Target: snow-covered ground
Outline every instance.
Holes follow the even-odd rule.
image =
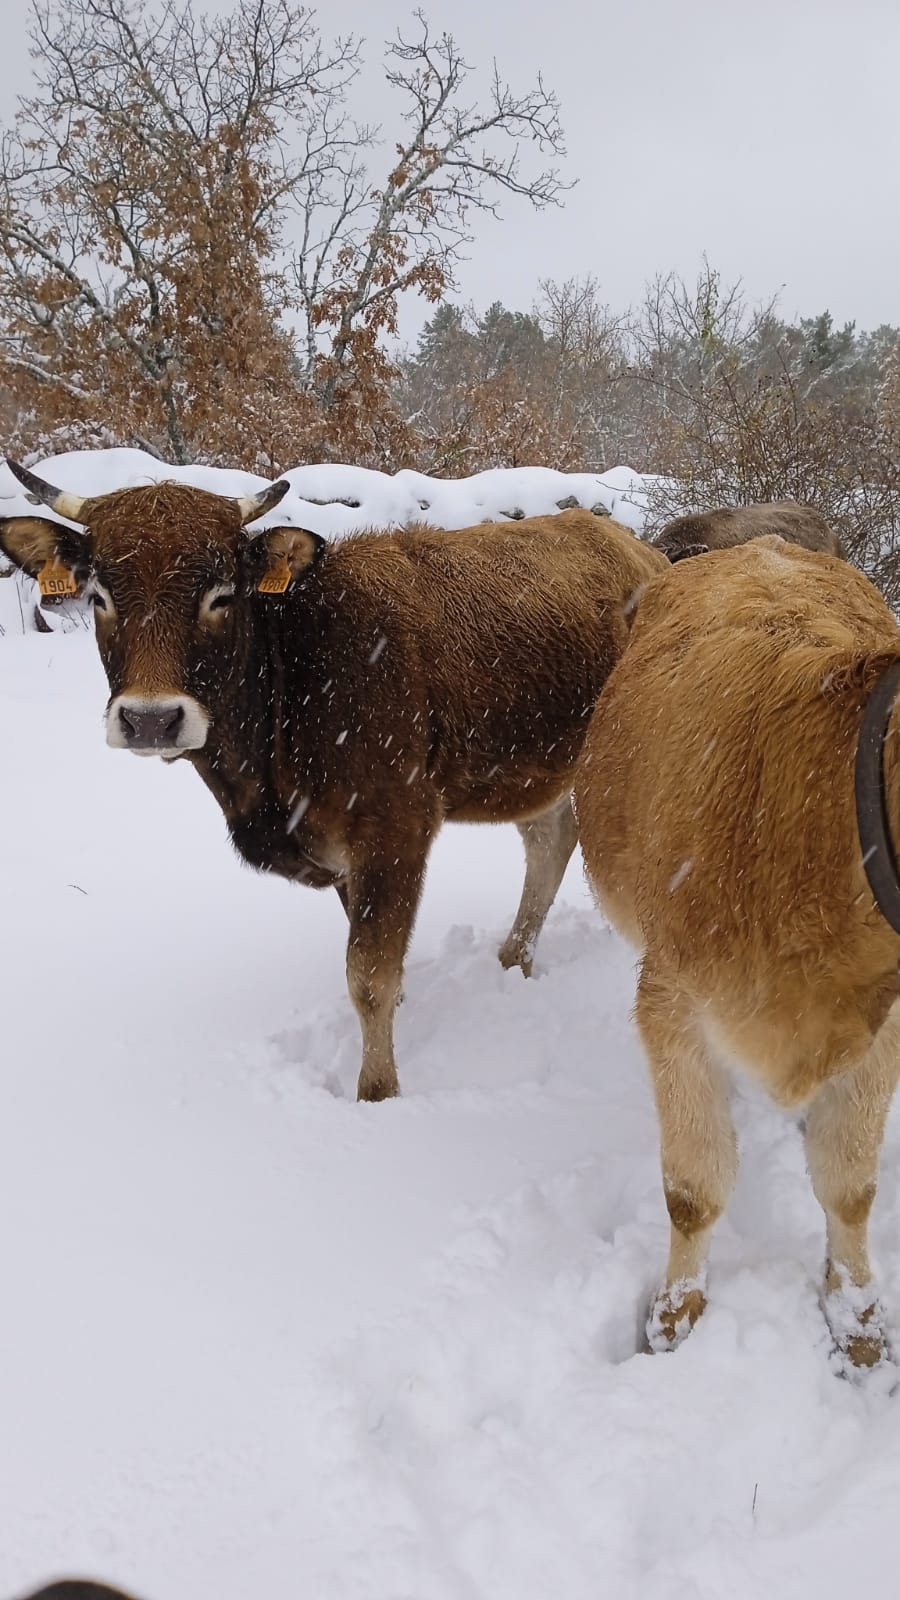
[[[106,684],[90,638],[9,634],[0,643],[0,1041],[0,1285],[0,1596],[71,1569],[121,1582],[148,1600],[822,1600],[891,1593],[900,1554],[900,1405],[877,1379],[856,1386],[834,1377],[817,1297],[824,1237],[796,1126],[762,1099],[741,1099],[742,1177],[713,1245],[709,1312],[676,1354],[638,1354],[645,1306],[664,1263],[667,1235],[652,1102],[632,1022],[633,960],[593,910],[575,862],[527,982],[494,958],[520,892],[520,846],[513,828],[448,828],[435,849],[397,1025],[403,1099],[373,1107],[354,1103],[358,1035],[343,981],[343,915],[336,899],[249,874],[229,852],[218,810],[193,773],[108,750],[101,727]],[[874,1254],[894,1327],[900,1325],[900,1120],[891,1121],[873,1227]]]

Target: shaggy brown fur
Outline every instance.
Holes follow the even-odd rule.
[[[841,542],[818,511],[790,500],[731,508],[727,507],[680,517],[668,523],[652,542],[673,563],[685,557],[733,547],[764,535],[773,534],[804,548],[843,557]]]
[[[886,662],[900,655],[900,626],[866,578],[844,563],[765,537],[744,547],[679,564],[649,586],[640,602],[630,644],[606,686],[588,733],[575,783],[576,814],[588,872],[605,912],[643,954],[636,1013],[652,1072],[661,1126],[663,1181],[672,1226],[668,1273],[651,1317],[650,1338],[659,1345],[678,1340],[700,1313],[710,1229],[724,1206],[735,1174],[735,1145],[721,1063],[739,1059],[785,1107],[808,1106],[806,1143],[813,1188],[826,1213],[828,1244],[827,1295],[838,1343],[853,1362],[878,1360],[886,1347],[868,1262],[866,1235],[884,1121],[900,1068],[900,1008],[896,1004],[900,941],[876,908],[864,872],[854,807],[854,759],[864,703]],[[894,836],[900,839],[900,762],[891,739],[886,769]]]
[[[85,537],[33,517],[0,524],[0,546],[31,573],[53,553],[104,597],[96,631],[114,706],[119,696],[187,696],[210,720],[203,747],[185,752],[221,805],[237,850],[251,865],[315,887],[336,886],[349,916],[348,981],[363,1033],[360,1097],[376,1100],[397,1092],[392,1020],[430,844],[443,820],[519,823],[526,844],[526,880],[518,915],[500,957],[528,972],[532,949],[576,842],[569,798],[573,769],[596,697],[627,639],[626,604],[643,581],[666,567],[664,558],[613,522],[578,511],[447,533],[423,527],[351,537],[318,551],[313,536],[289,528],[247,536],[231,503],[184,486],[166,484],[112,494],[84,505]],[[261,573],[287,555],[295,580],[284,596],[262,596],[256,589]],[[234,585],[235,603],[209,610],[215,585]]]

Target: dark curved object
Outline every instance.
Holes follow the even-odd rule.
[[[25,1596],[22,1600],[133,1600],[132,1596],[119,1589],[89,1580],[65,1579],[50,1584]]]
[[[892,929],[900,936],[900,875],[891,834],[885,789],[884,748],[891,717],[900,687],[900,658],[889,665],[876,684],[865,707],[858,740],[855,767],[855,796],[857,825],[866,876],[878,908]]]
[[[684,559],[690,559],[710,552],[710,547],[707,543],[697,542],[686,544],[680,548],[674,549],[671,554],[668,550],[664,552],[672,565]]]

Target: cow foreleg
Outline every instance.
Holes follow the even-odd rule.
[[[358,1015],[362,1037],[362,1061],[358,1084],[358,1100],[377,1101],[399,1094],[393,1042],[393,1018],[400,997],[404,959],[412,931],[421,890],[428,845],[407,860],[363,864],[348,880],[347,908],[350,926],[347,954],[347,978],[350,995]]]
[[[518,825],[525,848],[526,874],[520,903],[513,926],[499,952],[499,958],[504,968],[520,967],[525,976],[531,976],[535,945],[562,881],[566,868],[577,843],[577,829],[571,798],[567,795],[563,801],[542,816]]]
[[[705,1307],[705,1272],[711,1229],[725,1206],[736,1171],[736,1142],[730,1114],[726,1078],[707,1051],[690,1003],[678,984],[653,971],[646,959],[639,983],[636,1017],[650,1064],[660,1125],[663,1186],[670,1219],[670,1251],[665,1281],[654,1302],[647,1327],[648,1342],[653,1350],[674,1347],[690,1330]]]
[[[825,1311],[839,1350],[854,1366],[875,1366],[888,1352],[882,1311],[872,1279],[868,1253],[868,1220],[876,1189],[878,1160],[886,1117],[900,1073],[900,1025],[890,1018],[879,1032],[869,1052],[856,1069],[827,1081],[811,1103],[806,1126],[806,1154],[814,1191],[826,1214],[827,1248]]]

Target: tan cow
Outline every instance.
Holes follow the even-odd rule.
[[[812,1182],[827,1221],[826,1309],[839,1349],[857,1365],[879,1361],[887,1344],[867,1254],[867,1227],[885,1118],[900,1069],[900,1009],[897,1005],[900,897],[889,834],[900,838],[900,768],[894,739],[888,741],[884,777],[889,830],[884,827],[877,751],[900,675],[900,627],[880,595],[861,574],[838,560],[767,538],[679,564],[649,585],[638,605],[631,641],[602,694],[587,736],[576,779],[575,806],[587,869],[603,909],[642,954],[636,1016],[651,1068],[660,1123],[663,1184],[672,1228],[667,1276],[652,1309],[647,1335],[656,1349],[677,1343],[704,1309],[708,1238],[733,1186],[736,1158],[724,1064],[742,1062],[784,1107],[808,1107],[805,1139]]]
[[[167,482],[82,500],[9,463],[30,493],[84,528],[83,534],[34,516],[0,521],[0,549],[32,575],[61,569],[94,600],[98,647],[108,677],[107,739],[114,747],[191,762],[220,805],[236,848],[249,865],[315,888],[335,887],[349,916],[347,977],[363,1035],[359,1097],[374,1101],[397,1093],[392,1022],[430,846],[443,821],[516,822],[526,843],[526,875],[519,912],[500,954],[503,965],[529,972],[535,943],[577,840],[569,797],[574,767],[597,695],[628,639],[625,606],[641,582],[666,567],[665,558],[612,521],[581,510],[447,533],[424,527],[358,535],[328,544],[306,530],[288,527],[251,532],[247,525],[277,504],[289,486],[284,480],[243,501]]]
[[[726,507],[683,515],[666,524],[652,542],[673,563],[689,557],[742,544],[753,538],[773,534],[805,548],[839,556],[844,554],[840,540],[820,513],[811,506],[791,501],[778,501],[735,507]]]

